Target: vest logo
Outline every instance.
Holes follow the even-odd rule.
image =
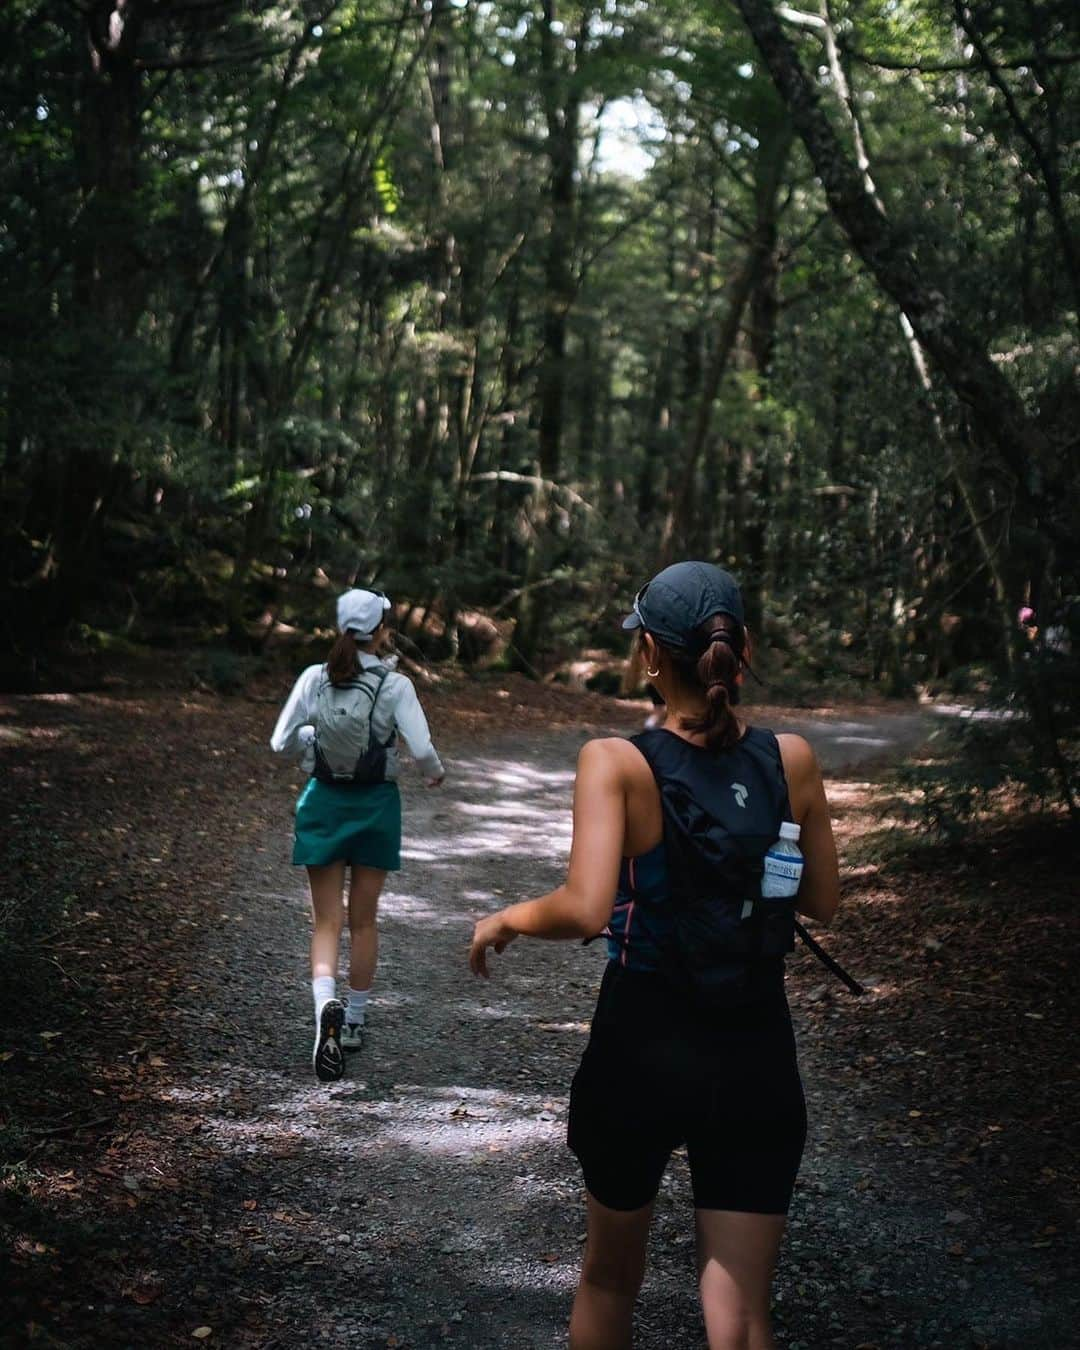
[[[748,788],[740,783],[737,782],[730,784],[738,806],[744,810],[746,807],[746,801],[749,794]]]

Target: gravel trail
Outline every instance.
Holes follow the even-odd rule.
[[[207,937],[200,967],[225,979],[195,981],[196,995],[178,1013],[175,1031],[199,1070],[173,1097],[173,1109],[192,1115],[192,1165],[206,1199],[204,1273],[191,1293],[232,1344],[529,1350],[561,1346],[583,1238],[583,1210],[577,1164],[564,1146],[568,1087],[583,1045],[603,961],[602,946],[518,941],[496,963],[491,982],[474,981],[464,962],[472,921],[478,914],[559,884],[569,841],[569,804],[575,758],[585,732],[559,729],[485,739],[452,756],[447,786],[434,792],[406,782],[404,869],[389,880],[380,908],[381,959],[367,1043],[337,1085],[318,1085],[310,1074],[310,996],[306,978],[307,903],[302,872],[288,867],[288,795],[218,929]],[[982,1346],[980,1325],[997,1325],[996,1346],[1063,1346],[1052,1326],[1043,1337],[1037,1291],[1013,1289],[1003,1310],[1009,1257],[981,1265],[978,1287],[961,1263],[945,1266],[924,1232],[944,1207],[922,1158],[885,1151],[874,1139],[875,1100],[843,1098],[830,1087],[829,1056],[843,1052],[843,1002],[814,1026],[835,1034],[800,1037],[812,1128],[777,1288],[778,1337],[787,1349]],[[636,1342],[644,1350],[704,1346],[694,1288],[691,1209],[684,1161],[676,1156],[658,1202]],[[811,735],[827,768],[852,767],[917,744],[926,726],[918,713],[859,720],[789,721],[786,726]],[[821,992],[821,970],[801,954],[789,981],[797,1024]]]

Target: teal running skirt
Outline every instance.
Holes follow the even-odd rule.
[[[401,818],[400,794],[396,782],[360,785],[340,785],[325,783],[312,776],[301,793],[296,806],[295,837],[292,860],[295,865],[319,866],[338,861],[392,871],[400,870]]]

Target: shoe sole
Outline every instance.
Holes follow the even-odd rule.
[[[344,1069],[344,1056],[340,1041],[341,1031],[344,1021],[344,1006],[339,1000],[329,1000],[320,1011],[319,1034],[313,1056],[313,1064],[316,1077],[323,1082],[333,1082],[341,1077]]]

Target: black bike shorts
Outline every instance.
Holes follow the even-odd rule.
[[[653,1201],[672,1151],[683,1144],[687,1150],[695,1207],[777,1215],[787,1213],[805,1142],[806,1111],[790,1017],[783,998],[766,1008],[743,1011],[706,1028],[682,1012],[663,1007],[654,976],[620,973],[621,997],[613,1008],[607,976],[589,1042],[571,1088],[568,1143],[580,1161],[587,1190],[606,1208],[631,1211]],[[635,988],[645,990],[644,1002],[634,997]]]

